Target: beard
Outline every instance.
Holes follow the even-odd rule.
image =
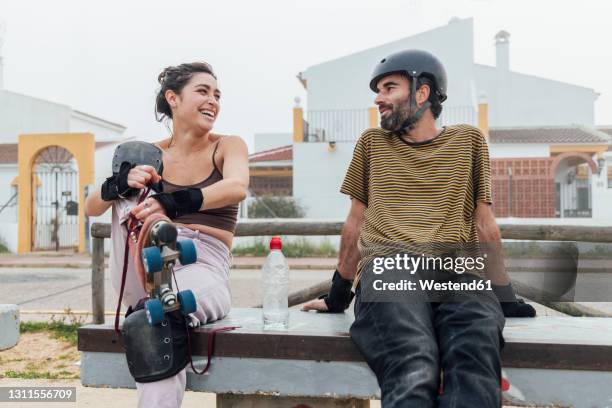
[[[390,114],[384,118],[381,118],[380,127],[388,131],[394,131],[398,130],[405,121],[410,117],[411,111],[409,107],[410,103],[410,99],[409,97],[404,100],[400,101],[396,104],[384,106],[387,107],[392,106],[392,110]]]

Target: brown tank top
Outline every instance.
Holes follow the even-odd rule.
[[[184,224],[196,224],[208,226],[228,231],[234,233],[237,220],[238,204],[234,204],[223,207],[205,210],[183,215],[174,219],[174,221]],[[174,184],[162,179],[163,189],[164,192],[173,192],[185,188],[203,188],[211,185],[223,179],[223,175],[216,165],[215,156],[219,143],[217,142],[212,156],[212,160],[214,169],[208,178],[196,184],[184,186]]]

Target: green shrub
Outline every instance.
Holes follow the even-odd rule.
[[[304,237],[299,238],[291,240],[282,237],[283,245],[282,251],[284,255],[289,258],[310,257],[335,257],[339,254],[337,248],[327,239],[317,245],[310,242]],[[233,256],[267,256],[269,252],[269,238],[258,237],[252,244],[246,245],[237,245],[232,250]]]
[[[248,214],[249,218],[303,218],[305,214],[304,209],[291,197],[283,197],[263,196],[257,198],[249,203],[248,208]]]
[[[1,237],[0,238],[0,253],[9,253],[11,252],[8,248],[6,241]]]

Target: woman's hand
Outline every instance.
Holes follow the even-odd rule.
[[[134,188],[141,189],[145,188],[148,184],[152,183],[156,183],[160,181],[161,177],[156,171],[154,167],[147,165],[138,165],[131,169],[128,174],[127,178],[127,182],[128,186]]]
[[[145,221],[147,217],[153,214],[157,213],[165,215],[165,211],[161,206],[158,201],[149,197],[137,206],[131,210],[131,214],[135,216],[139,221]],[[149,167],[147,166],[140,166],[143,167]]]

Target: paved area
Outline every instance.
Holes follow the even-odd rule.
[[[31,268],[41,267],[60,268],[91,268],[91,255],[82,253],[74,253],[36,252],[38,253],[18,254],[0,254],[0,267],[8,267]],[[289,268],[298,269],[328,269],[334,271],[337,260],[334,258],[324,258],[310,257],[308,258],[288,258]],[[259,269],[265,261],[265,257],[244,257],[233,257],[233,267],[244,269]]]
[[[0,282],[2,282],[2,303],[19,304],[22,320],[36,320],[47,319],[53,314],[58,315],[68,309],[86,321],[90,318],[91,304],[91,269],[85,268],[39,267],[30,268],[0,267]],[[261,269],[234,269],[229,273],[234,307],[247,307],[262,303]],[[309,287],[330,278],[332,273],[330,268],[314,269],[305,269],[291,268],[290,273],[290,292]],[[589,293],[597,294],[596,300],[608,300],[606,294],[612,297],[612,279],[601,274],[593,273],[587,286],[581,285],[581,299],[588,299]],[[112,318],[116,307],[117,297],[107,274],[105,282],[105,308],[108,313],[107,318]],[[612,303],[606,302],[584,303],[603,311],[612,313]],[[540,308],[541,314],[551,314],[544,308]]]
[[[2,303],[17,304],[20,308],[22,320],[37,320],[49,318],[53,314],[59,314],[68,309],[87,320],[91,307],[91,269],[41,267],[33,268],[11,268],[0,268],[0,282],[2,282]],[[230,274],[230,282],[232,291],[233,307],[248,307],[262,302],[261,269],[233,269]],[[290,292],[311,286],[330,278],[333,273],[329,270],[303,270],[297,269],[290,271]],[[105,281],[105,308],[108,313],[107,318],[114,316],[117,298],[107,273]]]
[[[103,408],[110,407],[137,407],[137,398],[136,391],[131,389],[114,389],[92,388],[82,386],[79,380],[48,380],[0,379],[0,387],[76,387],[76,402],[56,402],[50,403],[30,402],[17,403],[13,402],[9,403],[4,403],[0,402],[0,408],[40,408],[46,406],[50,406],[54,408],[95,407]],[[216,407],[216,394],[195,392],[188,391],[185,395],[182,406],[182,408],[212,408]]]
[[[75,254],[56,256],[51,254],[44,256],[0,256],[0,278],[2,292],[1,303],[14,303],[20,306],[22,320],[47,320],[53,314],[57,315],[68,308],[86,321],[90,318],[88,314],[91,308],[91,273],[89,256]],[[83,387],[78,380],[33,380],[0,378],[0,387],[29,386],[72,386],[77,388],[77,403],[54,403],[53,407],[111,407],[118,406],[127,407],[136,406],[136,394],[134,390],[112,389],[100,389]],[[263,263],[263,258],[241,258],[234,259],[234,267],[231,272],[231,282],[233,305],[237,307],[247,307],[261,302],[261,273],[258,264]],[[290,291],[305,288],[330,278],[334,266],[330,259],[323,258],[291,259]],[[213,394],[186,392],[183,407],[215,407],[215,398]],[[106,296],[107,322],[111,322],[114,316],[116,296],[107,276],[106,283]],[[0,407],[40,407],[40,403],[0,403]],[[557,315],[555,311],[536,305],[539,315]],[[612,311],[612,303],[599,303],[593,305],[601,310]],[[18,260],[32,262],[29,267],[18,267]],[[372,408],[380,408],[380,402],[372,401]],[[311,269],[299,268],[300,265],[311,265]],[[65,267],[68,261],[74,267]]]

